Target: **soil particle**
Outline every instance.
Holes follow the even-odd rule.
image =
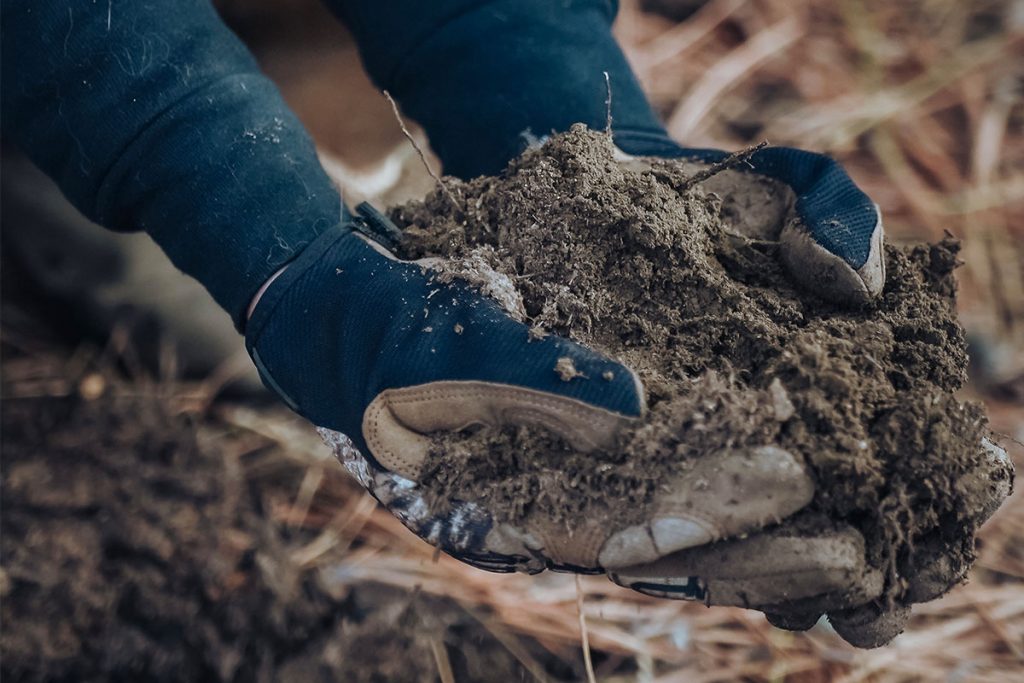
[[[583,342],[631,366],[645,384],[650,409],[642,425],[624,435],[614,451],[581,455],[541,430],[519,428],[437,436],[428,485],[439,497],[479,500],[510,522],[535,513],[566,520],[605,514],[615,527],[640,519],[661,483],[696,459],[723,450],[775,444],[805,458],[818,482],[812,510],[854,525],[866,535],[871,563],[890,568],[891,592],[901,590],[897,573],[913,571],[915,544],[938,539],[954,562],[969,564],[982,506],[956,486],[961,477],[986,466],[981,444],[987,423],[979,405],[953,397],[964,381],[967,362],[964,338],[954,308],[957,242],[886,248],[888,279],[881,298],[859,311],[838,307],[796,287],[784,271],[768,223],[777,235],[790,202],[764,178],[737,201],[730,187],[745,177],[733,170],[680,194],[676,189],[693,165],[660,160],[619,164],[607,136],[576,127],[513,161],[500,177],[482,177],[452,188],[465,202],[457,213],[439,192],[394,210],[393,219],[404,228],[403,257],[443,256],[476,263],[480,259],[515,283],[529,325]],[[749,214],[763,204],[763,213],[752,222]]]
[[[562,381],[567,382],[577,378],[586,378],[585,374],[581,372],[576,368],[572,359],[568,357],[560,357],[557,361],[554,369]]]

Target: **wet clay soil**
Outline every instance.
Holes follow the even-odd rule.
[[[913,571],[915,544],[938,543],[962,569],[973,559],[974,534],[983,515],[976,491],[962,484],[964,475],[984,467],[985,416],[978,404],[960,402],[953,394],[964,382],[967,363],[964,336],[954,309],[957,242],[886,248],[888,278],[879,301],[858,311],[836,306],[798,288],[783,271],[775,240],[787,207],[782,194],[767,180],[744,199],[729,193],[729,183],[745,176],[736,171],[680,193],[690,170],[675,162],[619,164],[607,137],[578,127],[515,160],[501,177],[446,182],[461,204],[457,208],[442,192],[395,210],[392,217],[405,229],[404,257],[447,256],[477,281],[489,268],[510,277],[522,300],[505,305],[539,331],[564,335],[600,350],[636,369],[646,388],[650,410],[642,425],[623,436],[614,452],[577,454],[549,435],[523,428],[439,436],[427,485],[444,496],[483,501],[508,522],[539,512],[566,520],[605,514],[616,527],[640,518],[660,482],[703,456],[721,450],[777,444],[807,460],[818,485],[811,511],[853,524],[865,534],[871,564],[888,567],[892,593],[901,590],[898,575]],[[566,381],[602,381],[554,368]]]

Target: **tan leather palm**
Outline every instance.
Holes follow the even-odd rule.
[[[502,523],[497,525],[487,539],[488,548],[509,555],[543,556],[559,564],[615,570],[651,562],[682,549],[705,545],[717,540],[755,532],[788,516],[807,505],[813,497],[813,484],[802,463],[788,452],[775,447],[766,446],[747,450],[723,451],[699,459],[683,474],[666,478],[657,497],[643,512],[645,519],[642,523],[622,527],[613,506],[595,502],[570,525],[541,515],[534,515],[522,521],[518,529]]]
[[[378,395],[365,410],[362,426],[363,435],[373,456],[384,468],[415,481],[420,476],[431,447],[430,433],[440,431],[457,431],[476,425],[499,427],[512,424],[545,427],[566,440],[574,449],[585,452],[613,445],[616,435],[635,419],[575,399],[517,386],[477,381],[441,381],[410,387],[387,390]]]

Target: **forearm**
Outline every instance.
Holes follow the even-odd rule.
[[[466,177],[499,171],[507,161],[522,150],[526,130],[539,137],[581,121],[596,129],[604,129],[606,116],[604,72],[608,72],[613,92],[612,111],[616,131],[627,148],[630,138],[667,139],[610,30],[616,3],[610,0],[452,0],[372,2],[365,0],[326,0],[355,34],[366,68],[377,85],[392,92],[409,115],[423,125],[448,174]]]
[[[223,25],[207,0],[165,0],[112,4],[78,0],[65,3],[12,0],[3,3],[3,132],[59,183],[66,196],[89,218],[112,229],[146,229],[181,269],[200,280],[238,322],[252,296],[265,280],[321,232],[341,219],[341,200],[321,168],[307,134],[239,40]]]

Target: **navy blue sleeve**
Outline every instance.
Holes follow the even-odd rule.
[[[220,20],[209,0],[133,0],[127,2],[4,0],[2,11],[2,125],[4,137],[20,146],[61,188],[78,209],[97,223],[119,230],[147,230],[180,269],[197,278],[240,325],[248,301],[269,276],[342,218],[342,201],[319,164],[313,144],[272,83],[261,74],[251,54]]]
[[[613,92],[612,110],[617,137],[669,142],[610,30],[618,4],[612,0],[325,0],[355,35],[365,67],[376,85],[393,93],[407,114],[423,125],[448,174],[464,177],[496,173],[525,147],[526,131],[537,137],[568,129],[573,123],[582,122],[597,130],[606,127],[606,87],[603,72],[608,72]]]

